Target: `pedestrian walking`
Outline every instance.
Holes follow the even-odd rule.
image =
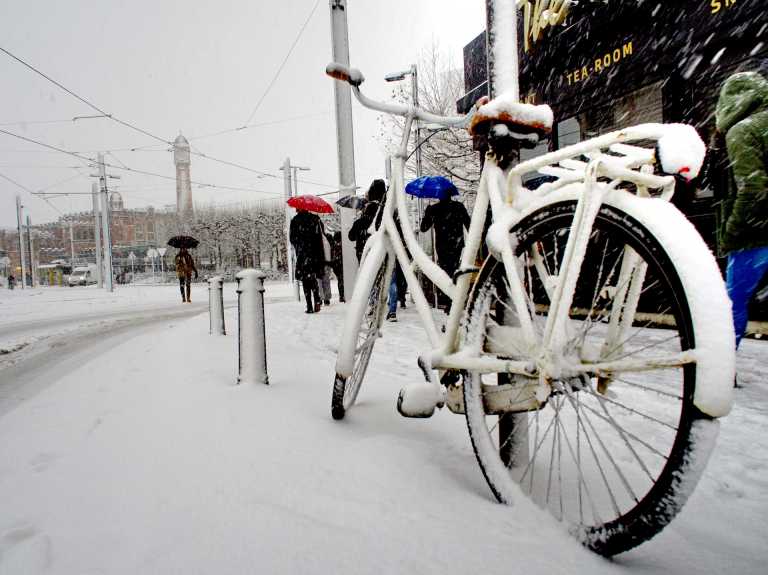
[[[192,257],[186,247],[181,247],[175,257],[175,267],[177,276],[179,280],[181,294],[183,303],[191,303],[191,278],[193,272],[196,280],[198,276],[198,272],[196,268]]]
[[[341,303],[345,303],[344,293],[343,270],[342,236],[341,231],[337,231],[332,234],[327,234],[327,237],[330,243],[331,253],[331,266],[333,273],[336,277],[339,296],[339,300]]]
[[[721,250],[728,255],[726,275],[727,290],[731,299],[737,349],[746,331],[748,319],[748,304],[768,269],[768,78],[757,72],[740,72],[728,77],[722,86],[716,108],[716,126],[718,135],[724,139],[727,156],[725,175],[717,180],[724,183],[716,192],[721,198],[718,231],[718,239]]]
[[[331,247],[324,226],[321,219],[321,238],[323,249],[323,264],[322,273],[319,278],[320,294],[323,300],[324,305],[330,305],[332,296],[330,275],[331,273]]]
[[[388,313],[386,319],[391,322],[397,322],[397,305],[399,301],[401,308],[406,308],[405,298],[407,285],[403,271],[398,261],[396,261],[390,282],[388,296]]]
[[[15,276],[11,274],[11,275],[8,276],[8,289],[12,291],[15,287],[16,281]]]
[[[376,219],[378,214],[386,193],[386,185],[383,179],[375,179],[371,184],[366,195],[367,202],[361,213],[360,217],[354,222],[348,233],[349,240],[355,242],[355,248],[358,261],[361,259],[365,244],[370,235],[369,230],[375,219],[377,227],[380,222],[380,218]]]
[[[319,291],[318,279],[324,272],[325,262],[322,238],[322,225],[318,215],[299,208],[290,224],[289,237],[296,253],[296,265],[295,269],[296,279],[301,281],[306,303],[306,313],[312,313],[319,312],[323,306]]]
[[[435,251],[437,255],[437,263],[452,279],[459,266],[462,251],[464,247],[464,230],[469,228],[470,218],[464,204],[452,200],[450,192],[444,190],[441,194],[438,202],[427,206],[420,224],[420,232],[426,232],[434,227],[435,235]],[[439,301],[447,310],[450,306],[450,300],[442,293]]]

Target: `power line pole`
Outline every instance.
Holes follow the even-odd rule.
[[[351,104],[351,88],[346,82],[333,82],[335,99],[339,182],[339,198],[354,194],[356,190],[353,133],[353,126]],[[342,260],[344,280],[344,297],[347,302],[352,294],[355,283],[358,265],[354,246],[348,238],[348,233],[354,221],[354,210],[340,209],[340,215],[342,250]],[[349,66],[349,49],[346,10],[346,0],[330,0],[332,43],[332,57],[334,62]]]
[[[299,283],[295,276],[295,263],[293,257],[290,239],[290,221],[293,215],[293,209],[285,203],[285,227],[286,249],[286,256],[288,267],[288,271],[289,281],[293,283],[296,298],[300,301],[300,294]],[[300,168],[297,166],[293,166],[290,161],[290,158],[286,157],[283,166],[279,167],[284,174],[284,188],[286,203],[294,194],[294,187],[292,181],[292,174],[295,174],[294,168]]]
[[[69,221],[70,250],[71,267],[74,271],[75,263],[75,255],[74,242],[73,217],[71,217]]]
[[[98,155],[99,180],[101,188],[103,241],[104,241],[104,257],[105,271],[106,289],[111,292],[113,291],[112,248],[110,224],[109,202],[107,184],[107,176],[104,161],[104,155],[100,152]],[[113,178],[118,176],[109,176]]]
[[[24,245],[24,241],[22,221],[22,207],[20,196],[16,195],[17,226],[19,245],[19,254],[21,270],[21,284],[23,290],[26,286],[26,261]]]
[[[101,233],[101,222],[99,200],[99,188],[97,182],[92,182],[92,197],[94,224],[94,238],[97,273],[97,284],[100,289],[104,286],[103,275],[102,248]]]
[[[35,275],[34,263],[34,259],[32,245],[32,240],[31,219],[29,215],[26,216],[27,236],[27,245],[29,256],[29,269],[31,281],[31,287],[37,287],[37,283]]]
[[[298,190],[298,171],[308,171],[311,169],[308,167],[304,167],[300,166],[290,165],[291,170],[292,168],[293,182],[293,193],[295,198],[299,195]]]

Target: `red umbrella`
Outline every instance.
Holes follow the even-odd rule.
[[[288,205],[294,208],[319,213],[334,213],[333,206],[323,199],[317,196],[307,194],[290,198],[287,202]]]

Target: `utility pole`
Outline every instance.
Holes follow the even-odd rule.
[[[31,287],[37,287],[37,281],[35,275],[34,263],[34,259],[32,245],[32,240],[31,219],[29,215],[26,216],[27,236],[27,244],[29,256],[29,270],[31,281]]]
[[[24,241],[22,221],[22,207],[20,196],[16,195],[17,226],[19,245],[19,254],[21,270],[21,284],[23,290],[26,286],[26,261],[24,245]]]
[[[298,197],[298,171],[308,171],[311,169],[308,167],[290,165],[292,170],[293,182],[293,191],[294,197]]]
[[[496,18],[496,5],[505,0],[486,0],[486,33],[488,48],[488,96],[493,98],[503,93],[510,93],[514,101],[519,101],[518,67],[517,16],[516,2],[510,11],[510,18]],[[500,445],[506,446],[499,452],[502,460],[508,468],[520,468],[529,461],[529,440],[527,420],[527,414],[523,413],[499,418],[498,432]],[[498,385],[513,383],[515,376],[508,374],[498,374]]]
[[[99,188],[97,182],[92,182],[92,196],[94,227],[94,241],[97,271],[96,275],[98,288],[102,288],[104,286],[103,275],[102,248],[101,233],[101,222],[99,200]]]
[[[69,221],[69,228],[70,244],[71,266],[74,271],[75,265],[75,257],[74,240],[73,221],[72,216]]]
[[[488,96],[493,98],[503,93],[510,93],[514,101],[519,101],[518,60],[517,17],[516,2],[514,9],[510,10],[509,18],[497,19],[495,13],[496,4],[500,2],[506,2],[510,0],[486,0],[486,34],[488,49],[487,65],[488,69]],[[510,50],[510,46],[515,48]]]
[[[103,240],[104,244],[105,284],[108,291],[112,292],[114,288],[113,284],[112,261],[112,250],[109,209],[109,202],[107,184],[107,176],[105,166],[103,153],[98,153],[99,180],[101,188]]]
[[[351,105],[351,88],[346,82],[333,82],[335,99],[339,182],[339,199],[356,193],[352,114]],[[354,245],[348,238],[348,233],[354,221],[355,214],[353,210],[341,209],[340,214],[342,249],[342,260],[344,280],[344,297],[347,302],[352,294],[355,283],[358,265]],[[330,0],[332,43],[332,57],[334,62],[349,66],[349,51],[346,9],[346,0]]]
[[[293,168],[299,168],[291,165],[290,158],[286,157],[283,165],[280,169],[284,174],[284,191],[286,200],[285,211],[285,227],[286,249],[286,256],[289,280],[294,286],[294,290],[297,301],[300,300],[300,294],[299,283],[295,276],[295,268],[290,239],[290,221],[294,212],[292,208],[286,204],[293,195],[292,174],[294,173]]]

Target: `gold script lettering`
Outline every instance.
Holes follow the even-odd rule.
[[[553,27],[564,22],[566,16],[572,0],[552,0],[548,2],[547,0],[522,0],[522,4],[518,3],[523,9],[524,51],[529,52],[533,44],[536,43],[545,29],[549,27]]]

